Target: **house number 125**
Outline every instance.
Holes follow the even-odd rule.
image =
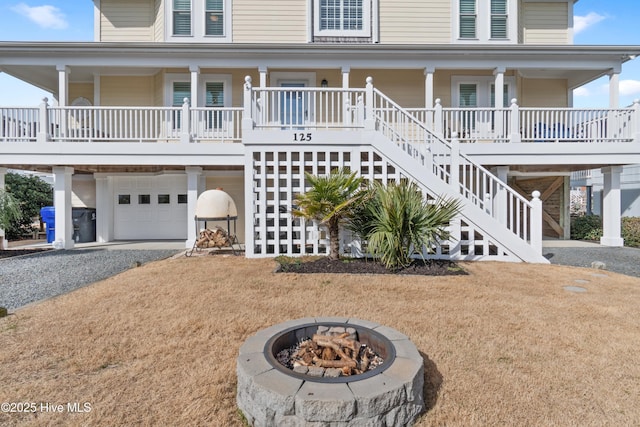
[[[297,142],[300,141],[300,142],[311,141],[312,139],[312,133],[294,133],[293,140]]]

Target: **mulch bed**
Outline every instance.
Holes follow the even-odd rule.
[[[282,273],[324,273],[357,274],[389,274],[443,276],[452,275],[466,275],[467,273],[457,264],[453,262],[445,260],[416,260],[408,267],[397,270],[389,270],[382,264],[374,260],[368,259],[343,259],[336,261],[332,261],[327,258],[313,259],[288,258],[284,260],[276,260],[280,263],[275,272]]]
[[[44,248],[40,249],[16,249],[0,250],[0,259],[23,255],[33,254],[35,253],[39,253],[51,250],[50,248]]]

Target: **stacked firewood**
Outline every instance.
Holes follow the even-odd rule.
[[[196,242],[196,247],[201,248],[219,248],[231,245],[231,240],[226,230],[225,231],[222,227],[216,226],[212,229],[206,229],[201,231],[198,238]]]
[[[328,368],[336,368],[341,370],[341,375],[346,376],[363,373],[369,369],[372,360],[377,357],[373,351],[367,346],[352,338],[348,332],[343,333],[335,336],[319,334],[314,334],[312,338],[301,342],[298,351],[293,355],[291,360],[294,368],[298,366]]]

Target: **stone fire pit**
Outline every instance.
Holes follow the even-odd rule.
[[[240,350],[237,362],[238,387],[237,392],[237,403],[250,424],[254,426],[307,426],[313,423],[324,426],[388,426],[411,425],[424,408],[423,393],[424,374],[422,358],[408,337],[393,329],[376,323],[355,319],[326,317],[322,318],[305,318],[282,323],[260,331],[245,341]],[[311,335],[320,327],[334,327],[354,328],[360,341],[372,348],[385,359],[383,364],[372,370],[362,374],[335,378],[316,377],[295,372],[281,365],[275,358],[277,352],[303,338]]]

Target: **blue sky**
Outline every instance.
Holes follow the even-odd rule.
[[[0,0],[0,41],[93,41],[93,1],[86,0]],[[640,33],[637,20],[640,15],[640,0],[580,0],[575,6],[575,44],[616,45],[640,45]],[[0,105],[37,105],[44,96],[52,97],[43,91],[25,84],[0,72]],[[608,78],[602,78],[577,90],[574,96],[574,107],[608,107]],[[630,105],[634,99],[640,98],[640,58],[625,64],[620,79],[620,106]]]

